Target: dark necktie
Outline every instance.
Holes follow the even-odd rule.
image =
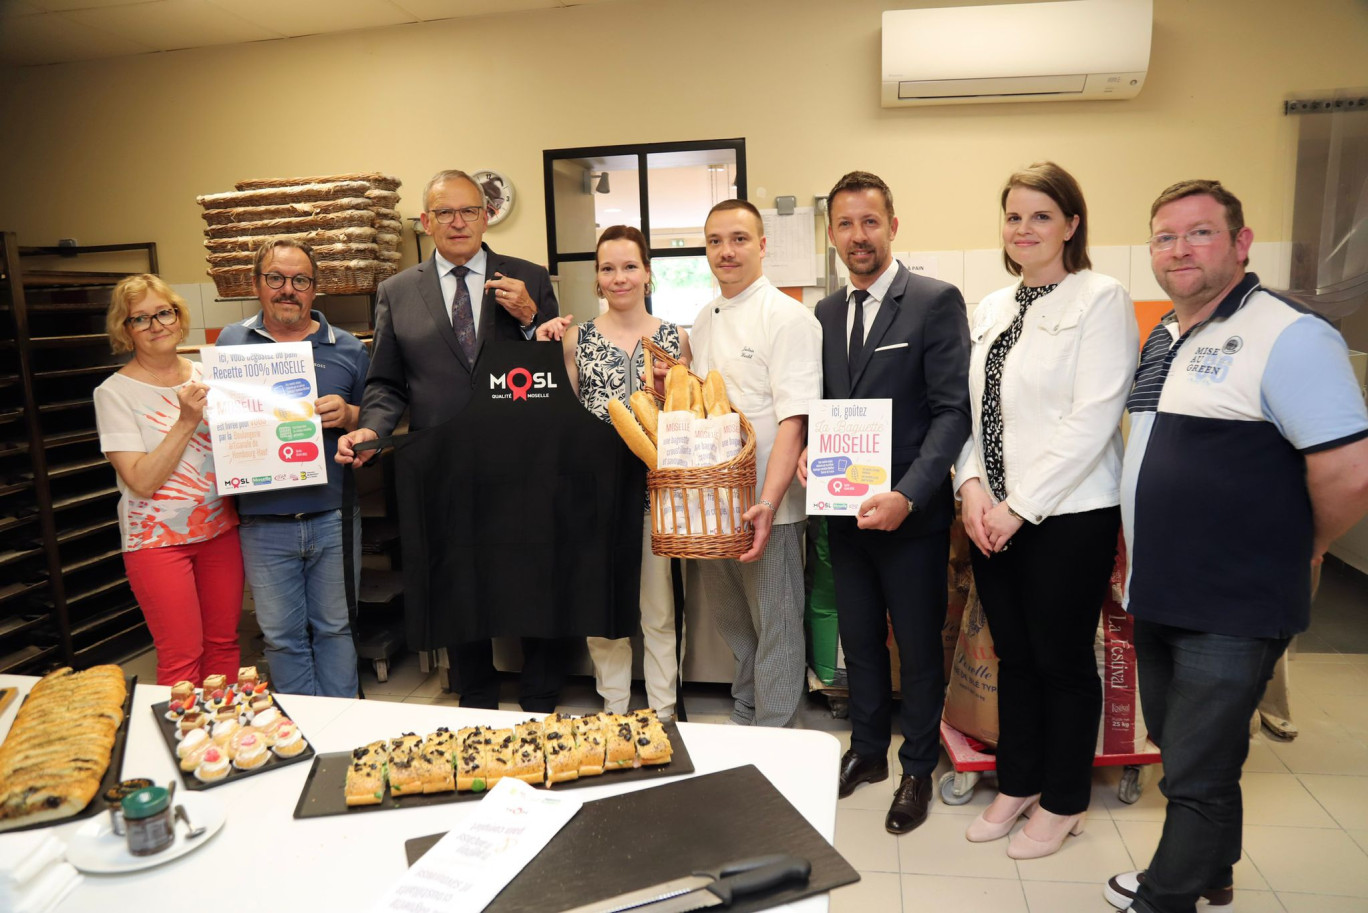
[[[864,301],[871,297],[870,293],[865,290],[855,290],[852,295],[854,307],[854,318],[850,337],[848,365],[850,379],[853,385],[855,377],[857,363],[861,355],[865,337],[863,306]]]
[[[456,277],[457,283],[452,305],[452,322],[458,341],[468,358],[473,362],[476,354],[477,344],[472,305],[469,291],[464,280],[470,269],[463,265],[454,268],[450,273]]]

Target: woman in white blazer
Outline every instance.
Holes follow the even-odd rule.
[[[970,387],[974,429],[956,464],[955,485],[970,538],[975,579],[999,658],[998,795],[966,832],[967,840],[981,842],[1005,837],[1023,814],[1031,818],[1009,841],[1008,856],[1030,859],[1056,852],[1070,833],[1081,833],[1090,795],[1090,776],[1103,697],[1093,651],[1094,635],[1114,559],[1120,518],[1119,491],[1122,445],[1119,425],[1139,353],[1138,331],[1131,298],[1117,281],[1089,270],[1086,205],[1076,180],[1059,166],[1045,161],[1010,176],[1002,191],[1004,261],[1020,283],[985,296],[971,319]]]

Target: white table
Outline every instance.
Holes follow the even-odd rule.
[[[405,840],[449,830],[474,804],[456,803],[352,816],[293,819],[293,812],[312,763],[302,762],[272,773],[254,776],[206,792],[227,804],[227,822],[206,847],[142,872],[120,875],[87,875],[82,885],[60,906],[59,913],[120,910],[183,911],[205,906],[239,909],[367,911],[406,868]],[[681,723],[679,727],[698,775],[753,763],[825,839],[834,841],[839,742],[824,732]],[[318,753],[343,751],[406,731],[423,732],[480,724],[508,726],[529,718],[525,713],[463,709],[448,706],[282,695],[280,700]],[[122,777],[149,777],[161,785],[180,776],[149,706],[169,699],[169,687],[139,684],[135,692]],[[602,785],[575,788],[574,798],[587,801],[662,784],[642,781],[615,784],[606,776]],[[780,908],[793,913],[823,913],[829,907],[824,893]],[[19,686],[22,696],[36,679],[0,674],[0,687]],[[9,731],[19,700],[0,717],[0,735]],[[58,825],[56,833],[63,837],[85,822]],[[0,858],[5,856],[6,835],[0,835]]]

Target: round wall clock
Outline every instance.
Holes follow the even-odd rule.
[[[504,220],[514,206],[514,186],[502,173],[492,170],[482,170],[473,173],[473,178],[483,189],[487,202],[488,225],[494,225]]]

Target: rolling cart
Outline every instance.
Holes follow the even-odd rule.
[[[989,752],[985,745],[942,721],[940,725],[941,740],[955,769],[941,776],[938,786],[942,802],[952,806],[967,804],[971,799],[975,787],[983,773],[996,771],[995,755]],[[1146,745],[1153,750],[1126,754],[1100,754],[1095,756],[1094,767],[1124,766],[1124,770],[1117,791],[1118,800],[1131,805],[1138,800],[1149,780],[1152,766],[1161,760],[1159,749],[1147,740]]]

